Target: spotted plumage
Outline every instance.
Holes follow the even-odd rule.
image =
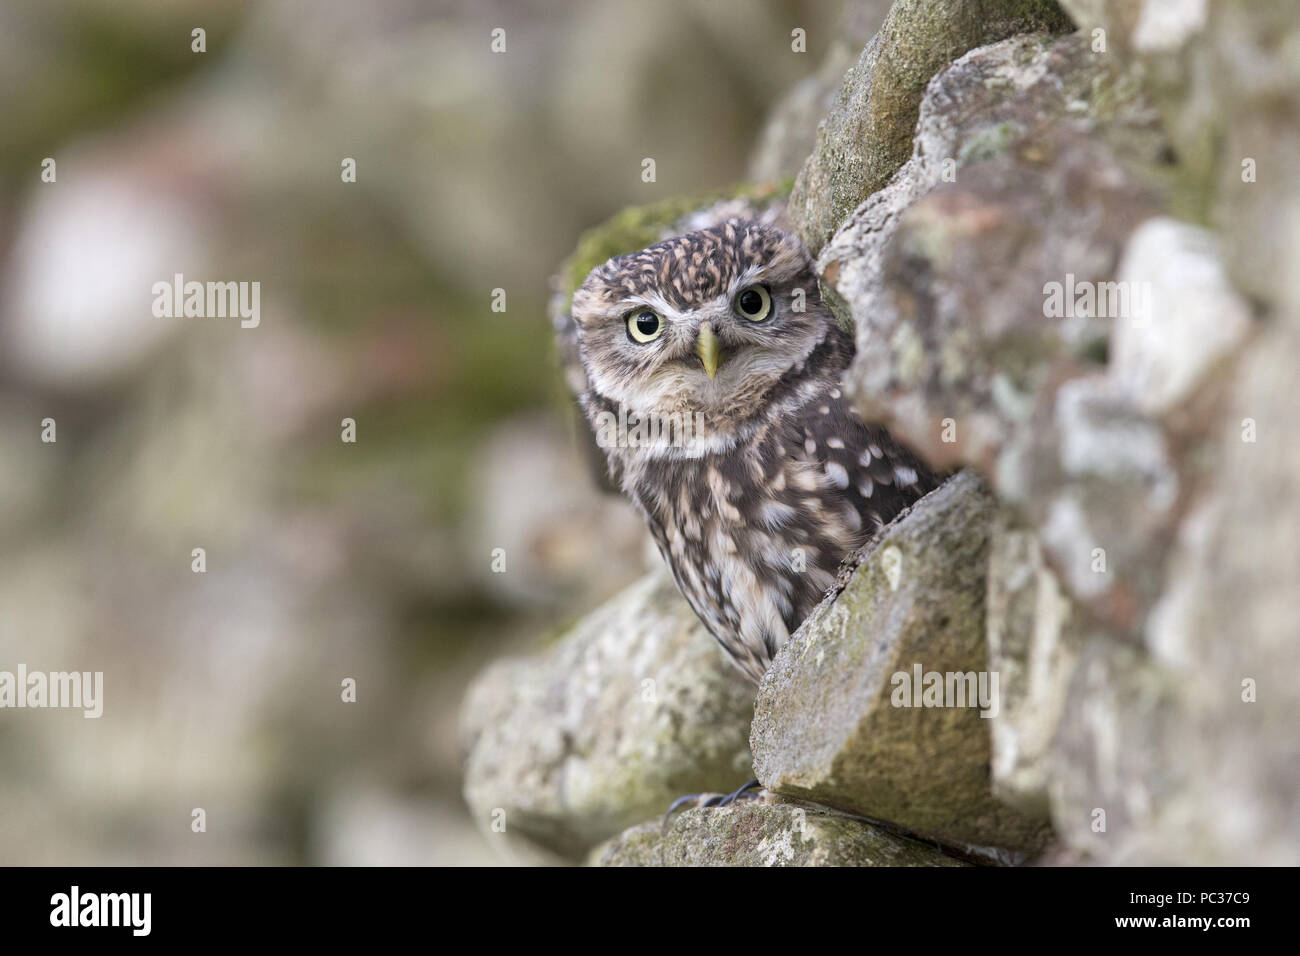
[[[880,427],[861,422],[845,400],[840,381],[853,356],[853,342],[822,303],[807,256],[797,239],[769,225],[735,220],[671,239],[596,267],[574,296],[572,310],[587,387],[580,400],[617,482],[641,510],[678,586],[701,620],[745,673],[759,680],[775,653],[834,582],[839,565],[887,522],[936,484],[924,465]]]

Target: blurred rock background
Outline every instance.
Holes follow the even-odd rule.
[[[184,3],[12,0],[0,8],[0,444],[0,669],[105,671],[103,718],[52,710],[0,711],[0,864],[487,863],[499,860],[461,804],[455,716],[471,675],[500,652],[534,644],[644,574],[643,532],[626,505],[597,495],[583,461],[544,319],[549,275],[586,228],[621,207],[796,172],[813,139],[798,117],[821,113],[887,4],[861,3],[841,22],[839,3],[719,0],[511,3],[324,0]],[[261,282],[261,327],[241,330],[236,320],[153,317],[151,285],[180,273],[188,279]],[[766,113],[797,129],[765,138],[773,147],[753,156]],[[790,31],[807,30],[807,55],[790,52]],[[341,419],[357,420],[356,444],[340,441]],[[506,29],[506,53],[490,52],[492,28]],[[207,573],[191,571],[191,549],[206,549]],[[657,182],[641,182],[642,158],[656,159]],[[343,158],[356,159],[357,182],[340,181]],[[56,419],[57,443],[40,441],[44,418]],[[507,573],[491,572],[492,549],[505,549]],[[357,680],[357,702],[341,701],[341,681]],[[44,158],[56,160],[57,182],[40,181]],[[192,52],[192,29],[206,30],[206,53]],[[506,312],[491,311],[492,289],[506,290]],[[191,832],[193,809],[206,811],[207,832]]]

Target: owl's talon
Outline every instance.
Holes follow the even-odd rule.
[[[685,804],[694,803],[701,808],[720,808],[728,806],[740,800],[756,798],[762,788],[760,782],[754,778],[732,793],[724,795],[716,794],[709,796],[701,802],[701,798],[707,796],[701,793],[685,795],[674,800],[668,809],[663,819],[663,826],[666,827],[674,813]]]
[[[702,794],[687,794],[676,799],[671,803],[663,819],[663,826],[666,827],[673,814],[682,806],[687,803],[698,801]]]
[[[717,806],[721,807],[725,807],[743,798],[748,794],[754,794],[750,799],[758,798],[758,791],[762,789],[761,783],[756,779],[752,779],[732,793],[721,799]]]

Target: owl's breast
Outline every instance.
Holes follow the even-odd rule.
[[[773,655],[831,585],[840,562],[861,540],[862,522],[854,506],[825,467],[783,437],[780,429],[768,429],[727,453],[695,459],[649,463],[628,469],[629,491],[644,512],[658,546],[683,593],[707,627],[747,672],[760,677]]]
[[[659,548],[685,597],[706,625],[747,673],[760,676],[773,655],[833,585],[840,563],[867,542],[875,532],[934,484],[924,467],[881,428],[864,424],[847,408],[837,387],[830,385],[806,403],[773,415],[744,442],[720,453],[689,459],[630,459],[624,474],[625,488],[644,513]]]

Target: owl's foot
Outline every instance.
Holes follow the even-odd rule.
[[[732,793],[722,798],[715,804],[711,802],[705,804],[705,806],[715,806],[724,807],[743,799],[757,799],[762,789],[760,781],[756,779],[752,779]]]
[[[680,797],[673,801],[665,815],[662,825],[666,826],[674,813],[682,806],[693,803],[703,808],[716,807],[725,807],[741,800],[757,798],[762,788],[761,783],[756,779],[752,779],[735,791],[726,795],[717,794],[710,796],[701,802],[701,798],[706,794],[691,794]]]

